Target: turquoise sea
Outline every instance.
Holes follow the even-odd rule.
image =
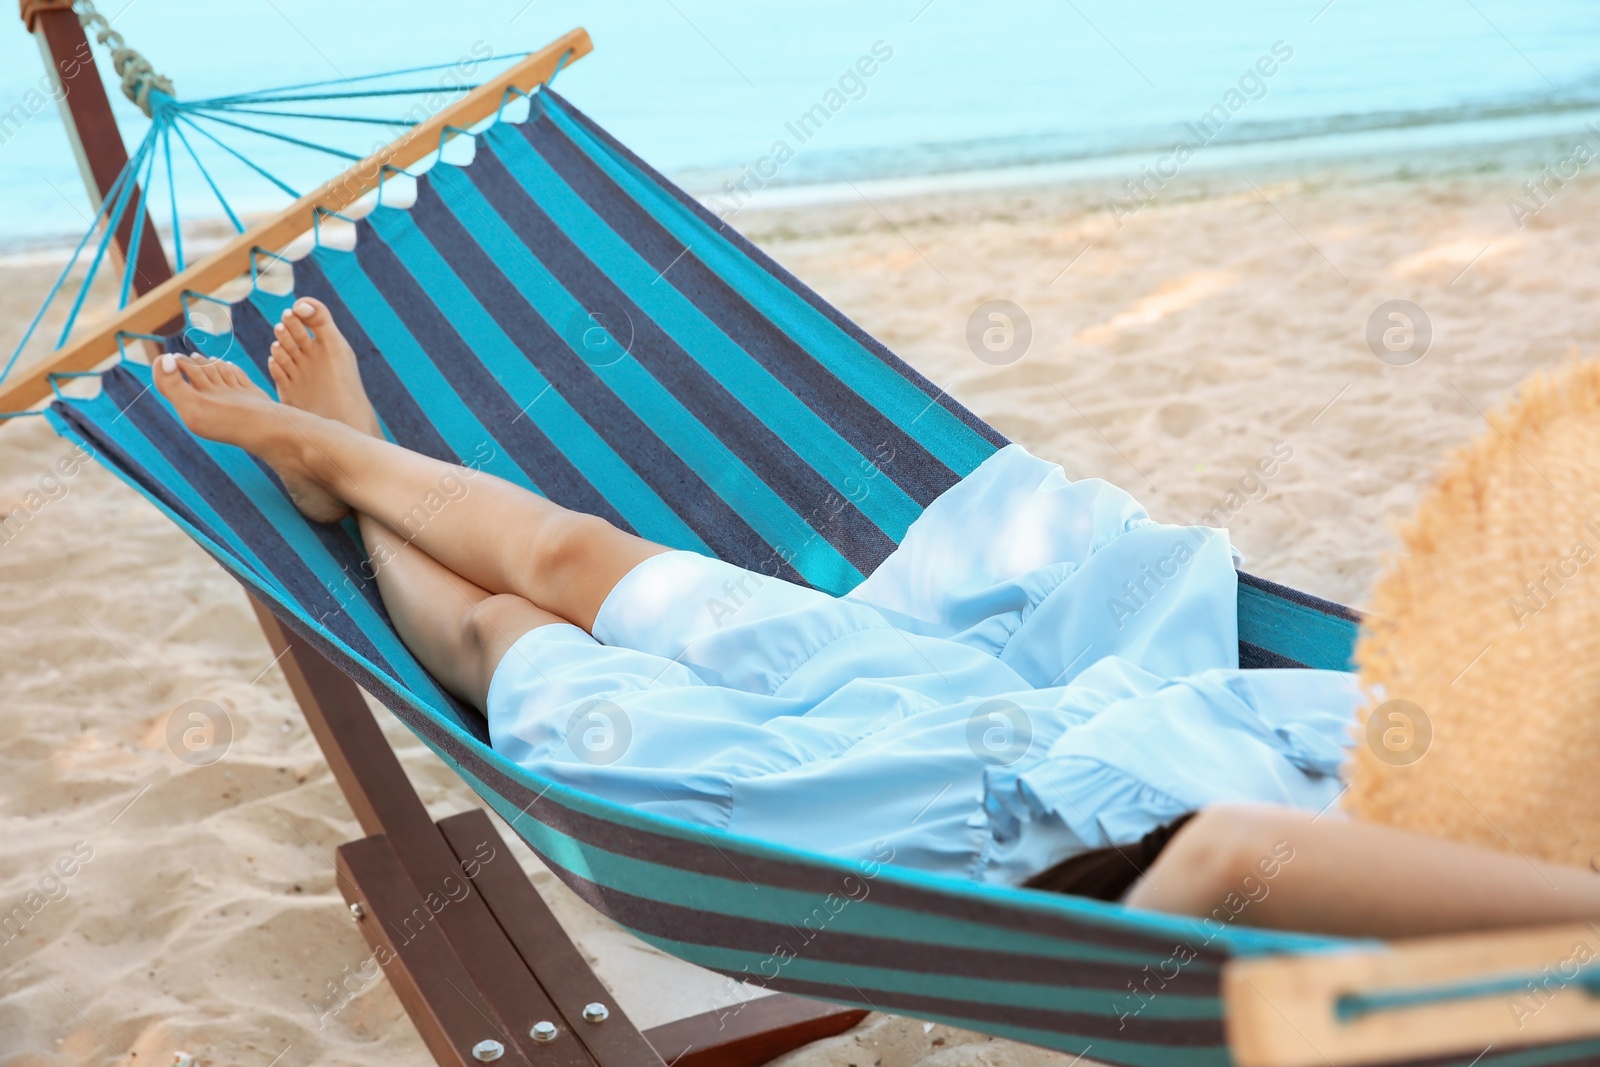
[[[1529,136],[1585,136],[1584,122],[1600,115],[1600,3],[1556,0],[1533,5],[1506,0],[1118,2],[1114,0],[821,0],[780,6],[719,0],[484,0],[480,2],[237,0],[201,5],[183,0],[101,0],[102,13],[190,99],[313,80],[338,91],[344,79],[394,68],[461,61],[485,72],[498,67],[482,58],[528,50],[579,24],[591,30],[597,51],[561,74],[556,87],[656,165],[735,208],[753,189],[1120,157],[1119,179],[1137,180],[1146,167],[1175,174],[1188,164],[1173,155],[1181,143],[1191,155],[1244,144],[1291,157],[1360,142],[1400,155]],[[0,32],[0,249],[60,240],[80,232],[91,213],[52,100],[38,92],[42,67],[35,43],[14,20]],[[227,139],[295,188],[310,187],[345,164],[284,144],[232,130]],[[281,202],[282,195],[238,164],[219,164],[218,173],[237,208],[261,211]],[[294,131],[365,151],[385,128],[299,124]],[[179,175],[180,196],[198,218],[219,214],[195,174]],[[404,111],[392,102],[327,104],[380,117]],[[146,120],[114,93],[131,139],[142,135]],[[439,85],[446,71],[415,75],[408,84]]]

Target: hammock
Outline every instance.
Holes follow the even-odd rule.
[[[875,569],[925,506],[1005,443],[1001,437],[547,88],[532,97],[528,121],[497,123],[478,136],[470,165],[440,164],[418,179],[413,207],[381,206],[358,223],[354,252],[320,246],[293,266],[295,293],[326,301],[355,348],[374,404],[395,441],[431,456],[472,464],[654,540],[842,594]],[[194,439],[151,391],[148,367],[126,360],[101,375],[96,397],[58,397],[47,413],[60,433],[85,443],[267,603],[283,622],[361,683],[458,772],[574,892],[637,936],[689,962],[767,988],[934,1020],[1128,1066],[1228,1064],[1220,971],[1230,957],[1344,948],[1342,940],[1256,930],[1240,924],[1130,912],[1115,905],[849,863],[629,810],[532,775],[491,750],[481,715],[444,694],[392,631],[353,528],[306,523],[269,470],[239,450]],[[1348,669],[1358,618],[1345,608],[1242,574],[1238,601],[1241,664]],[[264,388],[272,323],[293,298],[257,290],[231,307],[230,334],[182,333],[166,343],[239,361]],[[1600,1053],[1600,1043],[1483,1056],[1481,1064],[1577,1063]]]

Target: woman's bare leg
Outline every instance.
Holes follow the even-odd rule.
[[[452,693],[485,712],[489,685],[496,668],[519,638],[537,627],[566,621],[513,594],[492,594],[452,572],[369,516],[357,515],[362,537],[373,565],[382,599],[400,637],[425,668]]]
[[[493,594],[451,571],[369,515],[357,515],[359,528],[384,605],[404,643],[447,690],[485,711],[489,685],[498,664],[520,637],[538,626],[566,621],[513,594]],[[321,301],[303,297],[282,314],[269,355],[268,369],[283,403],[345,424],[372,437],[382,437],[379,420],[364,390],[355,354]]]
[[[1600,875],[1578,868],[1533,861],[1512,853],[1477,848],[1372,824],[1278,807],[1225,805],[1203,810],[1174,836],[1144,877],[1123,898],[1129,906],[1173,913],[1215,916],[1221,921],[1347,936],[1403,937],[1600,918]]]
[[[332,419],[270,400],[235,366],[194,357],[161,358],[154,369],[155,384],[191,430],[203,437],[241,446],[270,464],[289,485],[312,486],[332,500],[377,520],[446,567],[489,593],[513,593],[589,631],[603,601],[619,579],[641,561],[668,549],[624,532],[597,517],[573,512],[492,475],[425,457]]]
[[[366,392],[355,353],[324,304],[315,298],[302,297],[282,313],[280,322],[274,326],[275,339],[269,349],[268,370],[284,403],[342,423],[376,438],[383,436],[379,419]]]

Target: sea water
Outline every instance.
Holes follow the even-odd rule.
[[[1600,3],[1556,0],[1533,5],[1504,0],[1292,0],[1148,0],[820,0],[784,5],[726,0],[494,0],[459,4],[402,0],[331,4],[302,0],[230,0],[201,6],[179,0],[100,0],[102,13],[189,101],[301,82],[325,82],[316,92],[349,92],[362,74],[428,64],[448,66],[382,84],[444,90],[502,68],[507,58],[581,24],[591,31],[597,51],[558,76],[557,88],[650,161],[727,213],[760,193],[892,178],[1119,161],[1107,174],[1108,190],[1167,180],[1224,153],[1322,154],[1360,139],[1396,155],[1529,136],[1585,138],[1600,106]],[[37,47],[17,21],[0,33],[0,249],[64,240],[81,231],[94,214],[48,89]],[[346,166],[346,160],[252,133],[196,120],[294,190],[309,188]],[[190,139],[239,213],[271,210],[286,194],[191,128]],[[402,128],[251,116],[252,124],[361,155]],[[222,210],[174,140],[180,212],[189,221],[220,217]],[[413,114],[417,98],[287,104],[292,110],[386,118]],[[149,125],[111,88],[130,146]],[[152,201],[167,199],[158,179]]]

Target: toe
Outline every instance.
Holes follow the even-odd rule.
[[[301,343],[289,329],[288,320],[293,317],[286,313],[284,322],[274,325],[274,335],[277,342],[283,349],[287,361],[291,363],[302,354]],[[302,338],[304,333],[302,328]]]
[[[293,312],[304,324],[314,331],[321,330],[332,323],[332,316],[326,306],[319,299],[308,297],[301,297],[293,304]]]
[[[255,392],[260,392],[242,366],[231,362],[223,361],[216,364],[217,372],[225,384],[233,387],[246,389]]]
[[[205,370],[209,362],[206,357],[190,354],[176,356],[176,364],[184,377],[193,388],[203,391],[209,388],[212,383]]]
[[[212,387],[219,387],[230,384],[224,370],[230,365],[215,357],[198,356],[200,373]]]
[[[180,368],[182,358],[173,353],[166,353],[156,359],[152,365],[154,383],[157,390],[176,406],[180,404],[193,392],[193,388]]]
[[[286,347],[292,341],[298,348],[303,349],[310,344],[312,337],[311,332],[302,318],[287,310],[283,315],[282,328],[288,336],[289,340],[285,340]]]

